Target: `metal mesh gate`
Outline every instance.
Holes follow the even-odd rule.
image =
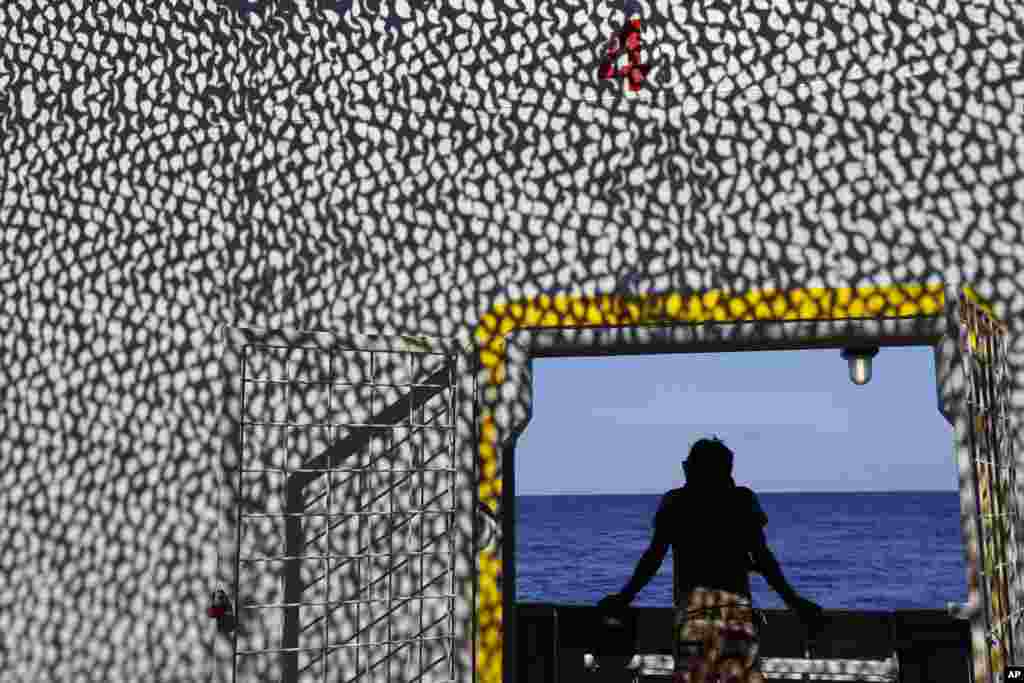
[[[234,642],[233,680],[283,681],[434,682],[454,680],[455,585],[455,433],[457,356],[447,353],[383,347],[341,349],[322,344],[250,341],[242,348],[238,440],[234,598],[239,617]]]
[[[1007,355],[1007,328],[968,296],[960,295],[961,338],[965,374],[967,381],[967,407],[970,426],[969,444],[974,473],[979,546],[981,556],[979,576],[984,604],[985,629],[988,635],[989,672],[1002,673],[1007,664],[1019,662],[1019,653],[1015,652],[1014,633],[1021,615],[1017,533],[1020,516],[1018,507],[1013,436],[1010,418],[1010,376]]]

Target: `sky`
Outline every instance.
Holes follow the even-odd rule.
[[[696,439],[716,433],[734,452],[734,480],[759,492],[957,491],[958,483],[952,448],[952,428],[938,410],[933,352],[930,347],[883,348],[873,360],[872,380],[864,386],[853,385],[839,350],[772,351],[579,358],[534,359],[534,413],[516,448],[516,495],[662,493],[685,482],[680,463]]]

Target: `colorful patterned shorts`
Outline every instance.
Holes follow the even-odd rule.
[[[687,608],[675,608],[674,636],[673,641],[675,666],[672,683],[763,683],[760,665],[758,634],[755,624],[755,613],[748,598],[726,591],[697,588],[690,593]]]

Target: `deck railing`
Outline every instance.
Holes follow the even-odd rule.
[[[827,623],[815,642],[809,641],[807,630],[789,610],[762,610],[768,622],[760,625],[760,649],[765,680],[862,681],[889,681],[903,683],[968,683],[971,677],[969,625],[965,620],[955,618],[943,610],[858,611],[826,610]],[[618,656],[595,656],[601,636],[601,613],[594,607],[519,602],[510,620],[514,632],[507,635],[511,655],[506,680],[534,683],[634,683],[670,680],[672,661],[672,609],[633,607],[625,612],[635,628],[631,652],[620,652]]]

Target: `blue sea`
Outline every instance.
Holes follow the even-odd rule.
[[[945,609],[947,603],[967,601],[966,565],[960,527],[959,492],[789,493],[757,493],[769,520],[765,533],[784,573],[797,592],[829,609],[884,610],[907,609]],[[652,520],[661,495],[560,495],[517,497],[516,579],[517,601],[592,604],[605,595],[622,589],[650,540]],[[672,602],[672,558],[669,552],[658,574],[635,599],[634,606],[670,606]],[[750,574],[754,606],[783,610],[784,604],[758,573]]]

